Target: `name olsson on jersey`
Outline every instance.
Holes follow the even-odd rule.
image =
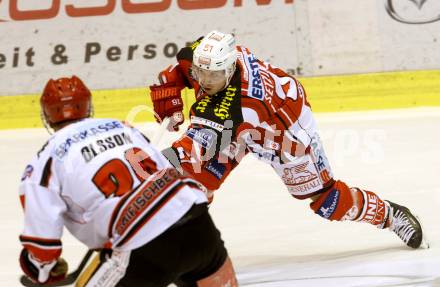
[[[81,153],[87,164],[89,162],[98,155],[110,149],[128,144],[132,144],[133,142],[129,135],[123,132],[124,133],[117,134],[107,137],[103,139],[100,139],[81,148]]]
[[[119,128],[123,128],[123,126],[120,122],[116,121],[111,121],[113,122],[108,122],[104,124],[100,124],[90,128],[86,130],[79,131],[79,132],[70,136],[63,142],[57,147],[55,153],[60,159],[66,155],[72,145],[83,141],[91,136],[95,136],[95,135],[107,132],[111,130]]]

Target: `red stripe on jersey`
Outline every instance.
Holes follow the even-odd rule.
[[[134,191],[132,191],[125,194],[124,195],[120,200],[113,210],[112,214],[110,218],[108,229],[108,237],[111,238],[112,236],[112,230],[113,226],[122,207],[129,198]]]
[[[284,113],[277,113],[273,119],[272,117],[272,122],[276,124],[277,130],[279,130],[283,131],[288,130],[289,126],[288,125],[288,120],[283,114]],[[281,116],[283,115],[283,117]]]
[[[297,84],[298,89],[298,93],[300,94],[303,93],[304,99],[304,104],[309,107],[311,108],[311,106],[309,102],[308,101],[307,97],[307,93],[302,84],[296,79],[294,79]]]
[[[121,239],[117,245],[117,247],[119,247],[127,242],[136,235],[141,228],[152,218],[153,218],[155,214],[175,196],[185,185],[186,184],[180,183],[179,185],[173,188],[149,211],[133,226],[130,226],[131,230]]]
[[[267,69],[271,72],[278,76],[279,77],[288,77],[293,78],[293,77],[284,71],[280,69],[269,64]]]
[[[43,262],[51,261],[57,259],[61,255],[62,245],[60,240],[56,239],[48,239],[42,238],[32,237],[21,235],[20,240],[23,246],[36,258],[40,261]]]
[[[37,259],[41,262],[49,262],[55,260],[60,257],[62,249],[61,248],[57,249],[47,249],[41,248],[28,244],[23,244],[24,247]]]
[[[123,204],[124,208],[118,212],[118,219],[113,228],[120,236],[125,232],[151,205],[155,203],[156,199],[164,193],[169,192],[169,187],[173,185],[181,177],[177,170],[173,169],[168,169],[163,172],[159,172],[155,178],[144,184],[134,192],[130,194],[129,201]],[[122,205],[117,207],[121,209]]]
[[[287,83],[283,85],[282,84],[282,89],[284,93],[285,94],[287,95],[289,91],[290,87],[290,82]]]
[[[245,53],[250,54],[251,53],[249,49],[245,47],[242,46],[238,46],[238,48],[243,52],[247,52]]]
[[[51,246],[57,246],[57,245],[61,246],[61,241],[58,239],[50,239],[46,238],[34,237],[24,235],[20,235],[19,239],[23,242],[24,241],[32,242],[37,243],[42,245]]]
[[[242,47],[244,46],[236,46],[236,50],[239,50],[237,51],[242,52],[243,51]]]
[[[244,131],[247,130],[252,130],[255,128],[252,125],[246,122],[242,123],[237,127],[236,135],[237,133],[237,138],[241,138],[240,137],[239,135]]]
[[[287,114],[291,120],[292,122],[296,122],[300,115],[302,110],[303,105],[303,101],[302,98],[298,97],[298,101],[297,99],[296,101],[291,98],[287,98],[284,105],[282,107]]]
[[[23,210],[25,209],[25,195],[21,195],[19,196],[21,205]]]
[[[243,96],[241,99],[242,108],[245,107],[245,108],[249,108],[255,111],[257,114],[259,118],[259,122],[263,122],[270,117],[270,112],[267,107],[265,103],[259,100],[254,99],[246,96]]]

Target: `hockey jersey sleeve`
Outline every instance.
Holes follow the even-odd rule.
[[[20,236],[20,240],[23,246],[36,258],[42,262],[51,261],[58,258],[61,254],[62,247],[61,238],[64,224],[63,215],[66,210],[66,205],[60,195],[60,189],[57,178],[52,169],[53,162],[51,157],[36,159],[29,165],[25,169],[19,189],[20,198],[24,212],[24,229]]]
[[[240,137],[246,144],[249,150],[261,160],[271,162],[275,157],[279,157],[282,153],[293,154],[300,152],[310,144],[310,136],[303,130],[315,123],[310,116],[311,108],[302,84],[295,78],[282,70],[266,62],[260,60],[245,47],[239,45],[237,64],[242,73],[242,93],[241,104],[243,116],[243,123],[240,128]]]

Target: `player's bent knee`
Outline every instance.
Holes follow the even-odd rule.
[[[317,197],[310,205],[314,212],[324,218],[331,220],[338,220],[353,219],[358,215],[359,207],[362,203],[356,191],[350,189],[344,182],[338,180],[328,189]]]
[[[233,268],[232,263],[229,257],[227,257],[223,265],[214,273],[207,277],[197,281],[197,287],[234,287],[238,286],[234,269]]]

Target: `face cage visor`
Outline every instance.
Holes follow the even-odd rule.
[[[192,68],[192,76],[193,76],[195,80],[197,80],[199,84],[203,86],[203,84],[216,84],[224,82],[227,79],[225,70],[215,70],[217,71],[207,70],[193,65]]]
[[[235,63],[230,66],[225,70],[209,70],[205,69],[192,65],[191,72],[192,77],[199,83],[202,89],[204,85],[214,85],[219,84],[224,82],[224,86],[223,89],[227,87],[235,71]]]

